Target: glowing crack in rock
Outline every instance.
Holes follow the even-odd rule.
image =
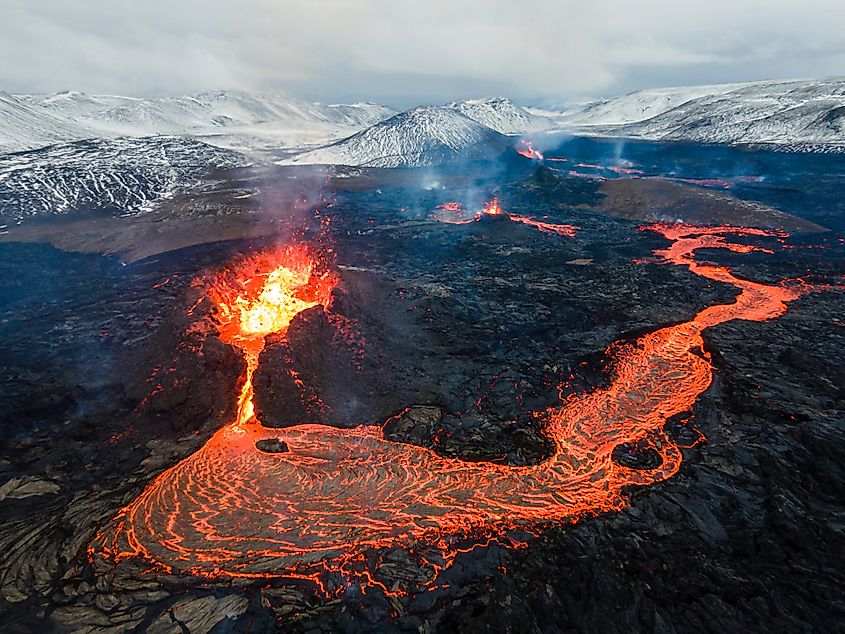
[[[555,446],[551,457],[537,465],[517,466],[446,458],[427,448],[389,440],[379,425],[343,429],[313,424],[267,429],[253,416],[251,380],[266,333],[284,331],[294,314],[308,307],[329,305],[336,278],[317,267],[304,250],[292,249],[248,261],[220,274],[209,287],[209,296],[217,303],[220,339],[242,349],[248,361],[236,419],[216,433],[200,450],[159,475],[98,534],[90,549],[91,556],[138,560],[156,570],[212,577],[308,579],[325,596],[341,594],[351,580],[395,594],[413,592],[435,583],[440,570],[450,565],[461,545],[502,540],[513,530],[537,531],[550,523],[572,521],[625,507],[624,488],[662,482],[677,472],[683,457],[677,444],[662,430],[668,418],[688,411],[711,383],[712,369],[701,334],[706,328],[735,319],[763,321],[782,316],[788,303],[810,289],[806,284],[764,284],[737,278],[727,267],[698,262],[694,256],[696,249],[727,249],[744,254],[761,249],[728,241],[728,235],[769,236],[769,232],[737,228],[655,225],[645,228],[669,238],[671,245],[655,253],[666,262],[686,267],[699,276],[734,286],[739,292],[734,302],[706,307],[691,319],[612,346],[613,374],[610,385],[572,396],[544,413],[547,434]],[[399,547],[430,569],[425,583],[391,579],[381,570],[379,552]],[[617,445],[645,441],[660,455],[660,466],[647,470],[624,467],[611,458]],[[279,438],[289,449],[282,453],[262,452],[255,442]]]

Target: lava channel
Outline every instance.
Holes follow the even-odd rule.
[[[626,506],[624,488],[662,482],[677,472],[682,460],[681,449],[663,430],[668,418],[688,411],[711,383],[713,369],[701,335],[706,328],[735,319],[764,321],[783,315],[787,304],[811,288],[806,285],[764,284],[737,278],[729,268],[695,261],[694,252],[701,248],[749,252],[761,249],[727,241],[727,235],[771,235],[763,230],[657,224],[646,228],[670,239],[670,246],[655,253],[666,262],[686,267],[699,276],[732,285],[739,291],[734,302],[707,307],[691,319],[612,346],[613,375],[609,386],[572,396],[545,412],[546,432],[555,445],[552,456],[536,466],[514,466],[446,458],[427,448],[386,439],[379,425],[346,429],[310,424],[278,429],[265,428],[253,415],[251,378],[266,334],[284,332],[294,315],[309,307],[329,305],[336,278],[324,272],[301,250],[291,250],[250,261],[216,277],[208,294],[217,303],[220,338],[242,349],[248,361],[236,419],[216,433],[200,450],[159,475],[97,535],[89,551],[92,557],[139,561],[154,570],[211,577],[309,579],[324,596],[336,596],[357,581],[364,590],[377,586],[387,593],[411,593],[432,585],[462,545],[508,539],[513,530],[536,532],[549,523],[570,522]],[[429,567],[430,575],[425,582],[392,579],[380,566],[380,553],[397,547]],[[660,456],[659,467],[635,470],[617,463],[611,457],[618,444],[647,442]],[[278,439],[287,450],[272,454],[256,448],[257,441]]]

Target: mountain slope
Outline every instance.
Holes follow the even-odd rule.
[[[91,95],[76,91],[63,91],[49,94],[27,94],[15,95],[16,99],[32,107],[47,111],[56,116],[66,119],[78,121],[84,116],[141,100],[137,98],[108,95]]]
[[[506,137],[451,108],[424,106],[406,111],[374,125],[346,139],[298,156],[291,162],[298,163],[316,163],[387,167],[409,167],[434,165],[461,159],[489,158],[499,153],[507,144]]]
[[[288,147],[303,144],[312,145],[344,137],[395,114],[394,109],[370,103],[327,105],[297,100],[282,96],[238,91],[205,91],[179,97],[145,99],[105,95],[91,95],[71,91],[47,95],[8,95],[0,92],[0,152],[33,149],[57,143],[92,138],[112,138],[118,136],[184,135],[193,136],[223,147]]]
[[[207,177],[213,168],[247,165],[245,157],[236,153],[216,148],[195,140],[173,137],[149,137],[80,141],[24,152],[0,156],[0,221],[21,223],[26,218],[49,214],[67,214],[72,212],[106,210],[119,215],[144,211],[160,200],[169,197]]]
[[[445,106],[461,113],[477,122],[502,134],[515,135],[550,127],[550,120],[533,115],[505,98],[483,98],[451,102]]]
[[[586,104],[582,109],[568,116],[565,120],[569,125],[590,126],[622,125],[642,121],[654,117],[699,97],[724,94],[745,84],[718,85],[662,88],[637,91],[629,94]]]
[[[4,92],[0,92],[0,152],[20,151],[86,137],[89,133],[74,123],[55,116],[49,112],[32,106],[17,98]]]
[[[688,99],[692,89],[670,89],[676,92],[664,99],[663,104],[681,103],[647,118],[625,122],[631,115],[630,104],[637,101],[634,94],[604,103],[598,111],[591,107],[567,120],[565,125],[582,133],[639,138],[651,140],[691,141],[704,143],[763,144],[800,149],[845,151],[845,77],[816,80],[770,81],[736,85],[706,87],[709,93]]]
[[[241,126],[268,123],[299,125],[306,123],[321,123],[357,127],[367,126],[395,113],[392,109],[373,104],[339,105],[335,106],[301,101],[282,96],[226,90],[200,92],[180,97],[132,100],[108,109],[85,114],[80,119],[89,125],[124,134],[149,134],[160,133],[171,134],[195,132],[205,129],[227,126]]]

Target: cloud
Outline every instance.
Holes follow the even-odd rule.
[[[599,94],[638,88],[639,84],[700,83],[724,75],[726,82],[784,75],[812,76],[838,73],[845,55],[845,5],[833,0],[802,0],[799,11],[794,0],[712,0],[706,4],[664,0],[616,1],[607,0],[525,2],[497,0],[314,0],[307,2],[268,0],[148,0],[143,3],[124,0],[40,0],[6,0],[0,32],[0,89],[21,92],[46,92],[67,89],[140,95],[178,94],[197,89],[223,87],[289,92],[316,99],[376,99],[412,103],[496,92],[520,98],[558,98],[573,94]]]

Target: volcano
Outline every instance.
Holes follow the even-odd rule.
[[[456,110],[442,107],[426,106],[412,109],[394,116],[348,138],[327,146],[299,155],[293,160],[297,163],[320,163],[375,167],[411,167],[428,166],[472,159],[491,159],[502,153],[509,144],[506,137]]]

